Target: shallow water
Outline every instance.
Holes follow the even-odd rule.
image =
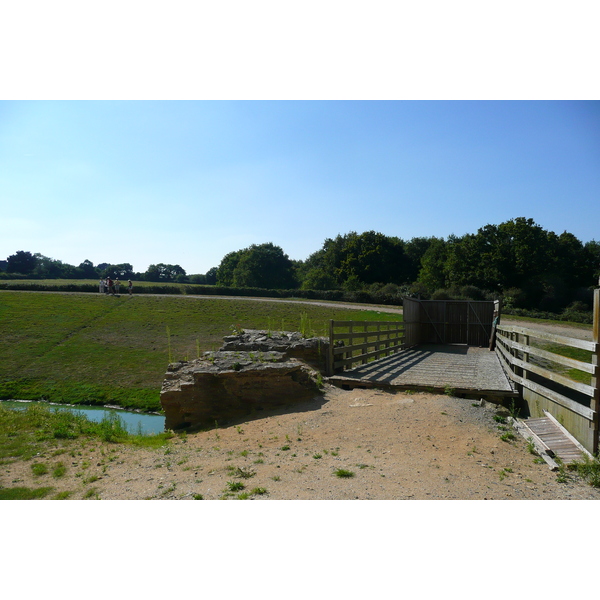
[[[165,428],[165,417],[160,415],[139,413],[120,409],[113,409],[102,407],[55,404],[44,402],[22,401],[1,401],[2,406],[9,408],[24,409],[29,405],[41,405],[59,410],[63,410],[68,409],[74,412],[83,413],[90,421],[99,422],[111,413],[117,414],[124,423],[127,429],[130,433],[155,434],[164,432]]]

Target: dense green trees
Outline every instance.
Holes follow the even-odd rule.
[[[221,286],[240,287],[251,287],[277,289],[292,289],[298,286],[293,263],[280,247],[269,243],[258,245],[252,245],[245,249],[232,252],[226,255],[222,260],[216,272],[216,283]]]
[[[397,237],[389,237],[373,231],[361,233],[351,232],[343,236],[339,235],[334,239],[326,239],[321,250],[314,253],[297,269],[304,289],[341,289],[356,290],[375,283],[389,283],[400,284],[408,281],[411,271],[411,258],[405,255],[404,242]]]
[[[418,279],[432,295],[436,289],[472,285],[496,295],[505,295],[515,307],[529,308],[537,307],[543,310],[558,310],[571,302],[580,301],[586,297],[585,289],[596,283],[600,265],[600,248],[596,241],[584,245],[572,234],[565,232],[560,235],[545,230],[531,219],[521,217],[496,225],[487,225],[479,229],[476,234],[467,234],[459,238],[451,236],[446,240],[438,240],[430,246],[423,256]]]
[[[24,251],[18,251],[13,255],[9,256],[7,259],[7,271],[11,273],[17,273],[25,275],[32,273],[37,263],[37,259],[30,252]]]
[[[186,277],[186,271],[179,265],[174,265],[162,263],[150,265],[145,273],[143,278],[147,281],[160,282],[167,282],[184,281]]]
[[[22,277],[47,278],[92,278],[109,275],[124,280],[129,278],[160,282],[187,282],[197,284],[244,288],[365,291],[397,297],[408,294],[430,297],[465,297],[480,299],[503,297],[507,307],[559,311],[570,306],[572,310],[589,309],[592,286],[597,284],[600,273],[600,243],[594,240],[584,244],[568,231],[558,234],[545,230],[531,219],[520,217],[496,225],[488,224],[473,233],[446,238],[418,237],[407,241],[373,231],[349,233],[325,240],[322,246],[305,260],[292,261],[279,246],[269,243],[254,245],[225,254],[218,267],[213,267],[204,275],[188,275],[181,266],[162,263],[151,265],[145,273],[135,273],[130,263],[94,265],[87,259],[77,267],[41,255],[20,251],[7,258],[5,278],[15,273]]]

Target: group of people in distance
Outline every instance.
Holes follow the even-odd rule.
[[[119,293],[121,283],[117,277],[114,281],[109,277],[105,278],[107,279],[102,278],[99,282],[99,292],[101,293],[114,295]],[[128,291],[129,295],[132,295],[132,282],[129,278],[128,283]]]

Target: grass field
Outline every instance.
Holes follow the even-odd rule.
[[[184,296],[163,297],[147,295],[114,297],[105,295],[1,291],[0,296],[0,399],[39,399],[76,404],[110,404],[146,410],[160,410],[159,391],[170,356],[173,360],[192,359],[202,352],[219,348],[225,335],[230,334],[233,327],[296,331],[307,326],[311,334],[326,335],[328,319],[349,320],[401,320],[401,315],[292,303]]]
[[[99,279],[12,279],[1,279],[0,283],[9,284],[36,284],[40,286],[51,286],[70,285],[81,286],[92,285],[97,287],[99,284]],[[141,287],[162,286],[173,287],[181,289],[191,284],[185,284],[170,282],[154,282],[138,280],[134,280],[133,284],[136,288]],[[127,284],[127,280],[120,280],[121,287],[120,292],[126,291]]]

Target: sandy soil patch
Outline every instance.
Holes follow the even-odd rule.
[[[498,422],[493,418],[499,408],[491,404],[480,406],[471,400],[421,393],[386,393],[375,390],[342,390],[329,386],[323,396],[289,409],[271,413],[210,430],[176,437],[168,446],[155,450],[91,442],[77,452],[68,451],[58,456],[47,455],[31,461],[2,465],[0,473],[1,486],[54,486],[55,492],[71,491],[70,498],[131,499],[219,499],[224,498],[277,499],[359,500],[374,499],[600,499],[600,491],[573,477],[561,484],[545,463],[537,464],[522,437],[510,442],[501,441]],[[44,461],[50,466],[61,460],[67,468],[64,476],[55,479],[51,473],[35,477],[30,462]],[[336,472],[353,474],[347,477],[337,477]]]

